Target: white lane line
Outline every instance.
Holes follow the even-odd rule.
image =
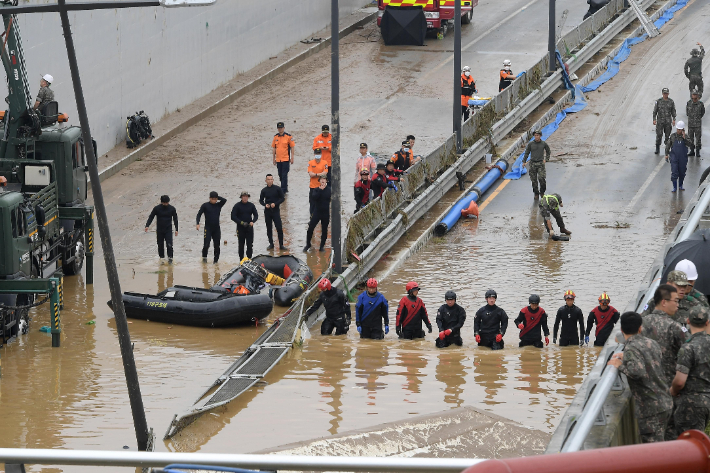
[[[630,213],[642,196],[645,191],[661,170],[664,166],[666,164],[665,159],[662,158],[652,173],[648,177],[644,183],[639,189],[634,197],[628,205],[624,211],[626,214]]]
[[[463,52],[480,41],[490,34],[498,29],[504,24],[529,7],[539,0],[532,0],[525,5],[491,27],[478,37],[461,48]],[[453,55],[452,55],[444,61],[430,70],[419,79],[425,79],[453,60]]]

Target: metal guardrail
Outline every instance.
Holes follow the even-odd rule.
[[[375,457],[300,456],[198,453],[110,451],[43,449],[11,449],[1,448],[0,453],[0,463],[13,464],[66,465],[110,466],[119,467],[164,467],[173,463],[234,467],[272,471],[355,471],[378,472],[417,472],[458,473],[467,468],[484,461],[480,459]]]

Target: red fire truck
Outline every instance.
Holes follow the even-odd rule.
[[[420,6],[423,8],[427,23],[427,27],[428,31],[436,31],[440,37],[445,36],[449,28],[453,27],[454,11],[455,7],[454,0],[378,0],[378,26],[380,26],[382,17],[387,6]],[[462,0],[461,6],[462,22],[464,25],[470,23],[472,19],[472,8],[478,5],[478,0]]]

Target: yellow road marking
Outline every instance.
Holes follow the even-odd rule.
[[[479,207],[479,212],[483,210],[503,189],[511,180],[504,180],[504,182],[485,200]]]

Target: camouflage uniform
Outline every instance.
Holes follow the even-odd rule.
[[[661,97],[661,98],[656,101],[653,112],[653,120],[656,121],[656,147],[660,147],[664,133],[666,138],[664,142],[667,142],[670,137],[672,127],[672,123],[676,117],[676,111],[674,101],[670,98],[666,100]]]
[[[656,341],[660,345],[661,351],[661,365],[663,372],[665,383],[670,386],[675,375],[677,360],[677,355],[680,348],[686,340],[686,329],[679,324],[664,312],[659,309],[655,309],[650,314],[643,316],[642,330],[641,334]]]
[[[688,375],[685,385],[678,395],[676,401],[676,409],[674,413],[674,437],[688,430],[693,429],[704,431],[707,424],[710,419],[710,335],[703,331],[691,335],[690,340],[679,350],[676,371]],[[708,309],[698,306],[691,311],[690,321],[700,322],[708,320]]]
[[[523,159],[523,163],[530,156],[528,171],[532,184],[533,191],[536,197],[545,193],[546,189],[546,173],[545,162],[549,160],[551,152],[549,146],[545,141],[537,142],[533,140],[526,147]]]
[[[539,203],[540,213],[545,221],[549,221],[551,216],[554,217],[561,233],[563,233],[567,231],[561,214],[559,205],[562,201],[561,197],[557,194],[551,194],[547,195],[543,195]],[[545,229],[549,234],[549,230],[545,224]]]
[[[689,89],[692,94],[693,89],[697,88],[701,97],[703,93],[702,65],[702,61],[705,54],[704,48],[701,44],[698,56],[693,56],[686,61],[684,68],[685,75],[689,80]]]
[[[687,126],[688,130],[688,137],[693,144],[690,148],[691,153],[696,151],[699,157],[699,151],[701,148],[702,126],[701,122],[705,112],[704,103],[699,100],[694,103],[692,99],[687,102],[686,109],[686,113],[688,117],[688,122]]]
[[[634,335],[626,340],[622,364],[618,370],[626,375],[634,399],[635,413],[638,424],[642,442],[646,443],[663,441],[668,421],[672,413],[673,402],[666,383],[661,365],[661,349],[658,343],[653,340],[642,335]]]

